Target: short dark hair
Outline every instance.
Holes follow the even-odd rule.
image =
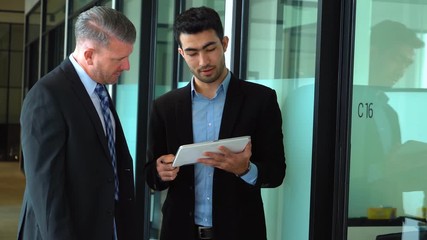
[[[202,6],[203,7],[191,8],[181,13],[176,19],[173,26],[175,40],[176,40],[179,46],[181,46],[180,37],[181,33],[190,34],[195,34],[207,30],[213,29],[216,33],[219,38],[223,40],[224,34],[223,26],[219,16],[217,12],[210,8]]]
[[[77,18],[75,25],[75,36],[77,41],[86,39],[95,41],[104,46],[108,46],[111,37],[114,37],[123,42],[134,44],[136,37],[136,30],[133,24],[123,13],[111,8],[103,6],[95,6],[86,11],[81,13]]]

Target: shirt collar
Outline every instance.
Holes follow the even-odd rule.
[[[223,89],[225,93],[227,92],[231,77],[231,72],[229,71],[227,71],[227,74],[223,82],[219,85],[217,89],[216,94],[218,94],[218,93],[221,88]],[[198,94],[196,90],[195,91],[194,80],[194,75],[191,80],[191,95],[193,99],[195,95]]]
[[[89,95],[90,96],[93,94],[97,84],[97,82],[96,82],[89,77],[89,76],[74,58],[72,54],[70,54],[69,58],[75,69],[80,79]]]

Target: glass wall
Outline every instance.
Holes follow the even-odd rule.
[[[147,77],[139,77],[139,71],[140,59],[139,55],[140,49],[140,44],[141,32],[137,29],[141,29],[141,19],[139,11],[134,11],[137,9],[141,9],[141,1],[137,1],[125,0],[123,4],[123,8],[122,12],[131,20],[137,30],[137,37],[135,42],[133,51],[129,59],[131,67],[129,71],[125,71],[122,73],[118,83],[116,86],[116,92],[115,97],[116,109],[120,118],[131,155],[135,160],[136,146],[136,136],[138,93],[138,83],[141,81],[148,81]]]
[[[25,17],[27,18],[26,23],[26,30],[25,28],[26,33],[25,38],[26,36],[25,43],[26,48],[25,51],[25,73],[24,71],[25,76],[24,95],[39,78],[40,77],[39,64],[39,39],[41,23],[41,18],[40,13],[41,15],[40,3],[38,3],[30,13]]]
[[[172,90],[175,79],[174,70],[174,62],[177,52],[175,41],[173,35],[173,23],[176,10],[175,1],[159,0],[156,14],[157,18],[155,56],[155,89],[154,98],[155,98],[171,90]]]
[[[243,49],[247,48],[247,53],[246,66],[241,65],[247,80],[268,86],[276,90],[280,107],[282,111],[285,152],[287,165],[287,171],[284,183],[277,189],[263,189],[262,193],[265,209],[267,225],[268,239],[308,239],[309,227],[311,170],[314,99],[314,84],[316,51],[317,1],[276,1],[254,0],[249,3],[247,42]]]
[[[19,120],[21,104],[22,86],[23,37],[23,24],[0,23],[0,29],[2,33],[0,36],[0,134],[3,138],[0,138],[0,161],[18,160],[19,152]]]
[[[50,71],[58,65],[64,60],[64,42],[65,16],[65,10],[66,6],[65,0],[49,0],[46,4],[45,34],[43,32],[44,49],[44,53],[42,57],[41,75],[44,75]]]
[[[427,185],[423,179],[427,170],[427,113],[424,106],[427,101],[427,50],[425,44],[427,40],[427,21],[425,15],[427,8],[427,1],[398,1],[375,0],[357,2],[356,21],[351,129],[351,142],[349,196],[348,203],[348,239],[374,239],[380,235],[392,234],[393,239],[423,239],[426,219],[426,195]]]
[[[19,214],[22,201],[23,190],[25,183],[25,179],[19,168],[20,150],[20,129],[19,120],[21,107],[22,85],[22,70],[24,38],[24,14],[20,11],[7,16],[8,12],[0,8],[0,15],[2,18],[0,25],[0,239],[16,239]],[[20,19],[16,22],[14,19]]]

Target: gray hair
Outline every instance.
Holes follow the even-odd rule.
[[[81,40],[91,40],[95,41],[103,46],[108,46],[110,38],[114,37],[123,42],[134,44],[136,37],[136,29],[132,23],[125,15],[118,11],[108,7],[102,6],[96,6],[86,11],[81,13],[78,17],[75,24],[75,35],[77,43]]]

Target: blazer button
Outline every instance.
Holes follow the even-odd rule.
[[[107,215],[112,216],[113,215],[113,211],[111,210],[107,210]]]
[[[113,182],[113,178],[108,178],[107,182],[108,180],[108,183],[112,183]]]
[[[189,212],[189,216],[192,217],[193,216],[193,212]]]

